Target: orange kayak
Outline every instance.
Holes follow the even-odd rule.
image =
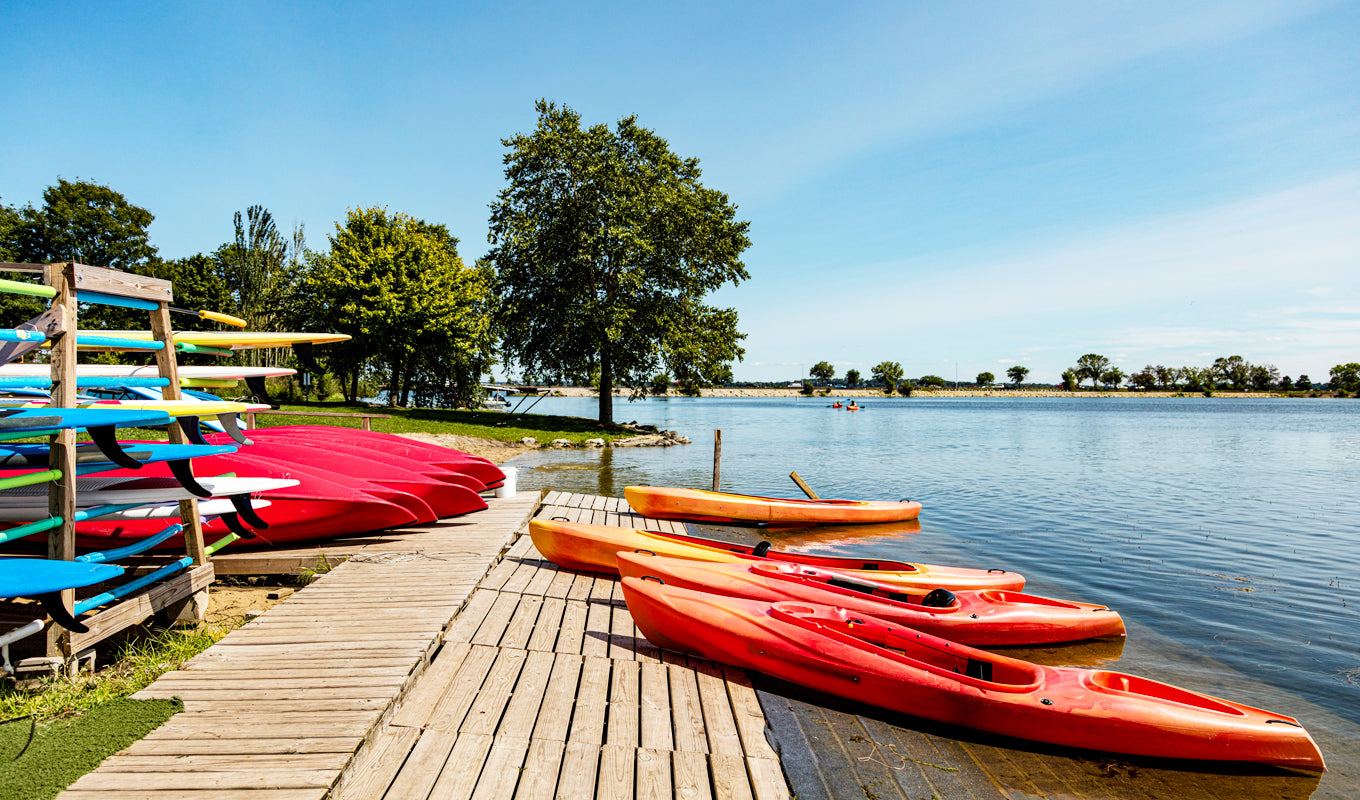
[[[634,511],[644,516],[654,518],[728,522],[737,521],[776,523],[817,523],[838,524],[876,523],[917,519],[921,509],[921,503],[910,501],[867,501],[832,499],[794,499],[753,496],[669,487],[629,486],[625,488],[625,498]]]
[[[561,521],[535,519],[529,525],[534,545],[542,555],[564,568],[618,574],[617,553],[639,551],[660,555],[701,561],[744,562],[763,559],[838,571],[857,580],[870,580],[898,587],[1022,590],[1025,579],[1019,574],[999,569],[983,570],[883,560],[829,557],[784,552],[770,549],[768,541],[755,546],[728,543],[685,535]]]
[[[802,602],[765,602],[708,594],[628,576],[621,585],[630,612],[640,631],[656,645],[759,672],[841,697],[912,715],[1033,741],[1146,757],[1253,762],[1314,771],[1325,770],[1324,758],[1306,730],[1293,718],[1136,676],[1105,670],[1043,666],[980,650],[845,609]]]
[[[842,573],[778,561],[706,562],[657,556],[645,553],[621,552],[616,555],[620,575],[625,578],[660,579],[667,586],[767,602],[798,601],[838,606],[850,612],[872,615],[893,624],[903,625],[964,644],[979,646],[1008,646],[1055,643],[1126,635],[1121,615],[1104,606],[1058,600],[1004,590],[947,590],[897,586],[848,578]]]

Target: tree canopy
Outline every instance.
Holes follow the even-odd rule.
[[[352,340],[327,347],[324,353],[329,368],[344,380],[347,398],[356,399],[361,373],[371,361],[387,379],[388,404],[405,406],[413,393],[435,405],[469,404],[479,397],[481,375],[489,365],[492,351],[490,316],[492,302],[490,270],[483,265],[468,269],[456,252],[457,240],[443,227],[381,208],[354,209],[329,237],[329,253],[310,254],[291,303],[304,327],[350,334]]]
[[[982,386],[988,386],[995,382],[995,374],[986,371],[978,373],[975,383]]]
[[[811,367],[809,371],[809,376],[823,383],[829,383],[833,380],[836,371],[834,366],[830,363],[826,361],[821,361]]]
[[[748,222],[740,221],[726,194],[702,186],[698,159],[675,156],[667,142],[629,115],[612,128],[599,124],[583,129],[579,114],[565,106],[539,100],[536,130],[504,140],[506,186],[492,205],[487,260],[495,269],[501,295],[496,321],[503,335],[504,354],[527,374],[588,380],[598,375],[600,423],[613,423],[612,391],[617,382],[639,394],[662,365],[684,386],[707,385],[730,377],[730,363],[744,356],[735,310],[712,308],[701,303],[707,293],[750,277],[739,257],[749,245]]]
[[[874,380],[883,384],[886,393],[891,394],[902,379],[904,374],[902,366],[899,362],[884,361],[873,367],[871,373]]]
[[[1018,388],[1030,371],[1030,369],[1021,365],[1015,365],[1007,368],[1007,375],[1016,386]]]
[[[1088,353],[1079,358],[1074,371],[1078,381],[1089,378],[1092,382],[1093,389],[1101,379],[1102,375],[1109,369],[1110,360],[1101,354]]]

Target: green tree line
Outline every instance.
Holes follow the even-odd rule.
[[[686,392],[731,379],[731,362],[744,356],[736,311],[704,304],[706,294],[749,277],[739,256],[751,244],[728,196],[702,185],[698,159],[677,156],[666,141],[628,116],[613,126],[585,126],[571,108],[540,100],[536,130],[503,140],[506,186],[491,205],[488,256],[469,266],[458,254],[459,241],[445,226],[381,207],[355,207],[326,234],[324,247],[310,249],[301,225],[285,236],[266,207],[254,205],[234,215],[232,238],[212,249],[181,259],[163,259],[147,233],[155,216],[110,187],[89,181],[60,179],[44,191],[41,205],[0,206],[0,260],[42,263],[71,260],[172,280],[178,305],[220,311],[246,318],[253,330],[335,331],[353,338],[315,353],[351,402],[376,389],[385,392],[389,404],[449,407],[480,403],[480,380],[498,363],[520,371],[525,380],[568,380],[600,387],[600,423],[613,423],[612,388],[623,385],[639,397],[660,380],[674,378]],[[146,315],[107,306],[81,308],[82,328],[144,328]],[[30,298],[0,293],[0,322],[14,325],[40,313],[43,305]],[[238,357],[294,363],[288,354],[272,351]],[[214,326],[195,319],[186,328]]]

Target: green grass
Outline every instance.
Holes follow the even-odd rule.
[[[408,409],[325,402],[283,404],[280,410],[339,413],[388,414],[392,418],[372,420],[373,430],[390,433],[407,433],[454,434],[503,441],[517,441],[525,437],[532,437],[545,444],[559,437],[579,444],[590,438],[603,438],[607,443],[615,439],[636,436],[634,432],[620,426],[602,427],[595,419],[537,414],[514,416],[504,412],[466,410]],[[309,419],[290,416],[271,416],[266,411],[256,416],[259,427],[306,424],[324,424],[358,428],[362,421],[356,418]]]
[[[179,668],[185,662],[214,643],[242,621],[234,618],[228,622],[210,625],[201,630],[164,630],[129,640],[116,651],[110,665],[92,675],[83,674],[74,679],[63,677],[49,678],[36,692],[21,691],[0,687],[0,719],[31,715],[40,721],[52,720],[72,716],[139,691],[165,672]]]
[[[92,770],[105,758],[139,740],[163,723],[183,707],[179,700],[135,700],[120,698],[104,703],[76,717],[38,723],[32,742],[28,744],[32,722],[26,718],[0,725],[0,800],[45,800],[54,797],[68,785]]]

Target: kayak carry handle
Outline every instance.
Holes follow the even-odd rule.
[[[989,568],[988,571],[989,574],[994,573],[1004,574],[1008,571],[1000,568]]]
[[[1268,719],[1265,724],[1284,724],[1300,728],[1304,728],[1300,723],[1282,719]]]
[[[571,522],[570,518],[563,516],[555,516],[550,519],[553,521],[558,521]]]
[[[641,576],[641,580],[646,581],[653,581],[659,583],[657,584],[665,585],[665,581],[658,577],[649,575]]]
[[[772,543],[767,540],[763,540],[752,549],[752,555],[759,557],[765,557],[766,555],[772,547]]]
[[[643,549],[635,549],[633,552],[636,554],[644,554],[649,555],[654,557],[657,555],[654,551]]]

